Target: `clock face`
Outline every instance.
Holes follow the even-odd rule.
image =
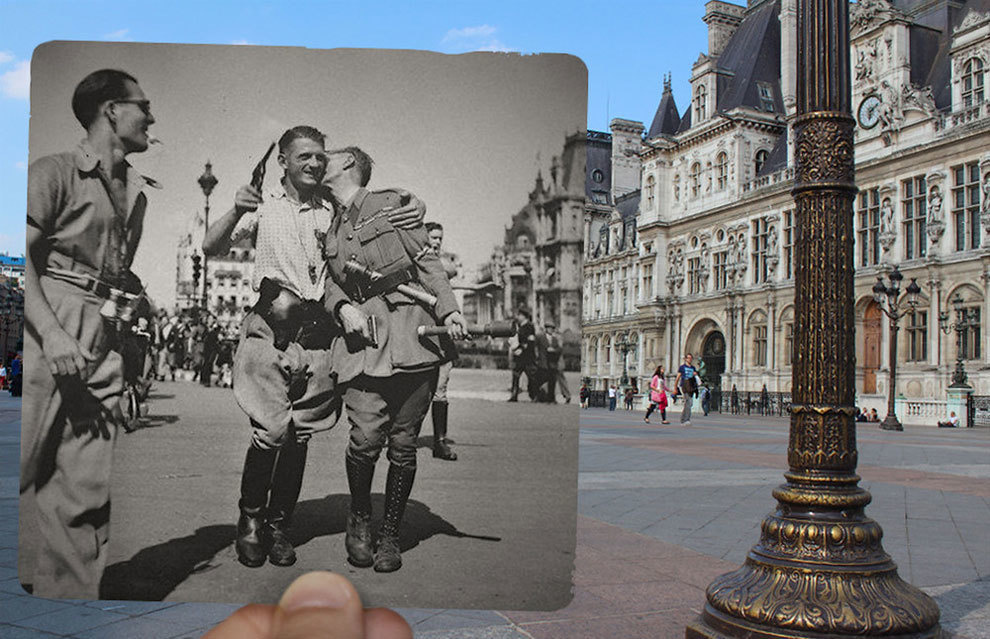
[[[880,113],[881,99],[876,95],[870,95],[863,99],[858,110],[858,119],[861,126],[865,129],[873,128],[880,121]]]

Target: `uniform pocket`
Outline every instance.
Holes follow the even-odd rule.
[[[378,219],[358,229],[357,234],[365,258],[368,262],[366,266],[386,276],[395,271],[412,265],[411,260],[405,250],[394,227],[385,219]]]

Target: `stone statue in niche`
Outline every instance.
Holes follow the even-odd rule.
[[[893,207],[890,198],[884,198],[880,209],[881,221],[881,226],[880,228],[881,234],[892,234],[894,231],[894,216]]]
[[[937,186],[934,186],[930,189],[928,203],[928,210],[927,225],[940,224],[942,223],[942,198],[940,190]]]

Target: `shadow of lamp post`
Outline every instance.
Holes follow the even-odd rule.
[[[874,298],[881,310],[889,318],[889,371],[887,415],[880,425],[880,429],[903,431],[903,427],[895,413],[896,376],[897,356],[897,337],[900,319],[908,314],[914,313],[918,303],[918,295],[922,292],[914,277],[906,290],[908,297],[907,302],[909,306],[908,310],[899,310],[900,284],[904,277],[895,266],[888,276],[888,283],[885,284],[881,276],[877,276],[877,281],[872,290]]]

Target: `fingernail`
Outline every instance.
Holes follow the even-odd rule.
[[[327,608],[336,609],[343,608],[350,600],[352,591],[345,580],[340,576],[327,572],[312,572],[303,575],[295,580],[284,593],[279,603],[279,607],[284,611],[288,612],[306,608]]]

